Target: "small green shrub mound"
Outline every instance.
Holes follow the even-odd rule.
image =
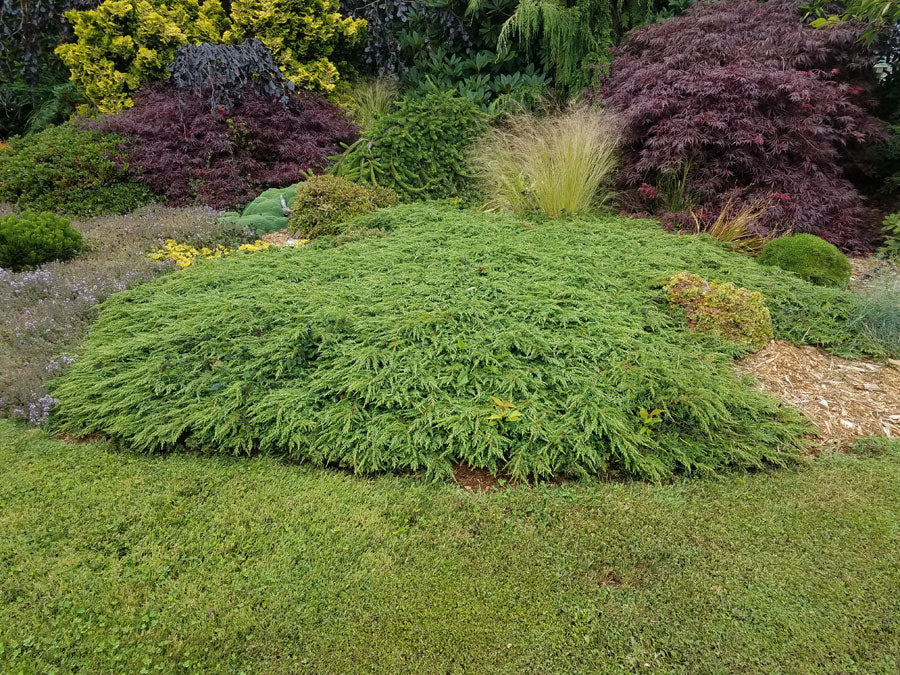
[[[661,479],[682,471],[703,473],[792,460],[808,427],[799,415],[734,375],[732,356],[746,350],[712,335],[700,339],[668,305],[659,279],[686,270],[764,294],[777,337],[844,350],[877,349],[849,322],[855,308],[853,295],[837,289],[818,287],[776,268],[766,268],[707,239],[666,234],[655,222],[611,217],[542,222],[537,228],[512,215],[479,213],[434,202],[384,209],[348,223],[348,231],[376,221],[392,235],[329,245],[277,250],[197,265],[107,299],[76,360],[53,386],[61,429],[75,435],[103,432],[141,451],[185,449],[231,454],[262,453],[349,467],[358,472],[422,471],[431,476],[448,475],[455,461],[517,476],[599,475],[611,469],[640,478]]]
[[[246,227],[259,235],[275,232],[289,227],[289,218],[284,213],[281,199],[283,198],[286,206],[290,208],[296,196],[298,187],[302,184],[298,183],[284,188],[271,188],[264,191],[255,199],[247,205],[241,213],[231,212],[225,214],[222,220]]]
[[[794,273],[806,280],[818,285],[844,287],[849,282],[851,271],[850,265],[845,255],[834,245],[815,235],[805,233],[774,239],[765,245],[756,260],[761,264],[775,266]]]
[[[738,287],[729,282],[707,281],[698,275],[687,272],[681,272],[671,277],[665,287],[668,301],[683,308],[688,315],[688,325],[695,330],[712,334],[724,339],[743,345],[750,350],[757,351],[763,348],[773,336],[772,320],[761,293]]]
[[[390,187],[405,201],[466,196],[472,191],[473,179],[468,167],[470,150],[473,143],[488,127],[484,113],[471,101],[451,92],[433,92],[423,97],[408,96],[401,101],[395,111],[376,118],[371,131],[347,148],[331,172],[352,181]]]
[[[307,239],[313,239],[319,236],[338,234],[342,231],[341,226],[354,218],[397,203],[397,195],[393,190],[376,186],[359,185],[339,176],[325,175],[312,177],[299,186],[293,203],[290,224],[292,230]]]
[[[13,215],[0,218],[0,267],[16,271],[54,260],[67,260],[83,248],[82,234],[72,228],[68,220],[47,212],[41,213],[26,211],[19,216]]]
[[[126,213],[153,200],[150,191],[144,186],[131,182],[126,175],[121,148],[123,141],[119,136],[79,130],[71,122],[28,136],[11,138],[9,150],[0,153],[0,200],[15,203],[21,208],[65,213],[82,216]]]

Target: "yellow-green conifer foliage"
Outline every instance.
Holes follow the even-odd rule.
[[[232,4],[232,22],[218,0],[112,0],[106,0],[94,10],[66,12],[77,41],[58,46],[56,53],[70,70],[72,79],[102,113],[116,112],[133,105],[131,94],[144,83],[167,78],[169,74],[167,68],[178,48],[186,44],[233,43],[256,37],[269,47],[286,76],[301,88],[328,92],[334,89],[339,76],[337,69],[327,58],[338,44],[352,45],[364,35],[365,21],[340,17],[337,0],[238,0]]]
[[[333,91],[339,78],[338,70],[329,58],[338,45],[353,46],[360,43],[365,35],[366,20],[340,16],[338,0],[234,0],[231,9],[232,26],[225,36],[226,41],[237,42],[256,37],[271,51],[286,78],[302,89],[329,92]]]

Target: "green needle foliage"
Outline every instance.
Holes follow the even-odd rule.
[[[325,245],[267,251],[206,262],[120,294],[109,300],[73,365],[53,388],[64,430],[75,435],[103,432],[143,452],[185,448],[208,452],[281,454],[319,464],[339,464],[360,472],[420,470],[434,477],[448,474],[454,461],[516,476],[597,475],[612,469],[640,478],[664,479],[679,471],[710,473],[731,466],[753,467],[790,461],[808,424],[733,374],[730,358],[740,347],[689,331],[682,312],[668,308],[660,278],[685,269],[764,293],[778,337],[821,344],[852,345],[854,336],[845,319],[854,309],[852,295],[813,285],[728,251],[709,238],[670,235],[651,222],[617,218],[531,223],[428,203],[379,211],[377,220],[393,234],[329,247]],[[651,414],[660,421],[649,426],[641,412]]]

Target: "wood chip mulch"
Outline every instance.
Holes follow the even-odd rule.
[[[785,404],[800,409],[819,430],[819,444],[848,448],[858,438],[869,436],[900,438],[900,361],[894,360],[883,363],[842,359],[812,347],[800,347],[784,341],[772,341],[762,351],[737,362],[738,371],[757,377],[762,389],[773,394]]]

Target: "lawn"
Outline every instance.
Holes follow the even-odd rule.
[[[397,476],[363,477],[275,460],[180,454],[145,456],[112,449],[104,443],[71,445],[11,422],[0,424],[0,672],[377,672],[394,673],[529,672],[897,672],[900,662],[900,447],[871,456],[833,455],[777,471],[731,473],[714,480],[685,479],[666,484],[592,482],[512,487],[488,494],[469,493],[454,485]]]

